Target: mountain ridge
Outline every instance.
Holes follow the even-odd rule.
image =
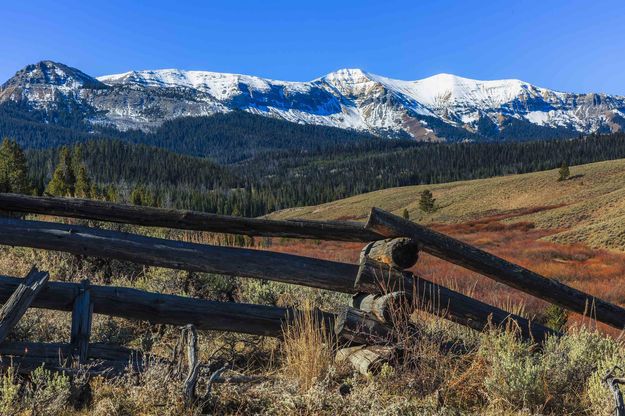
[[[594,93],[582,94],[561,92],[541,87],[516,79],[480,81],[449,74],[440,74],[414,81],[404,81],[385,77],[355,68],[338,70],[307,82],[274,80],[249,75],[172,69],[132,71],[94,78],[77,69],[51,61],[43,61],[24,68],[0,87],[0,104],[13,103],[29,111],[41,111],[45,116],[62,110],[79,116],[91,127],[105,126],[122,130],[135,129],[150,131],[166,121],[182,117],[207,116],[239,110],[302,124],[314,124],[355,130],[392,138],[402,137],[420,141],[463,141],[563,137],[596,132],[616,132],[625,130],[625,97]]]

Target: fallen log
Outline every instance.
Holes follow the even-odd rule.
[[[68,343],[46,343],[24,342],[4,342],[0,344],[0,356],[23,356],[32,358],[45,357],[62,361],[72,357],[72,345]],[[101,343],[91,343],[89,346],[87,359],[99,359],[107,361],[123,361],[127,362],[141,360],[142,356],[141,352],[124,347],[111,344]]]
[[[40,272],[34,267],[18,286],[0,310],[0,343],[5,340],[9,333],[19,321],[31,304],[33,300],[44,286],[48,280],[49,276],[48,272]]]
[[[350,307],[346,307],[337,315],[334,328],[335,334],[340,341],[352,344],[387,344],[393,342],[393,337],[392,328],[378,321],[368,313],[364,311]]]
[[[409,306],[406,301],[409,296],[403,292],[393,292],[385,294],[377,294],[359,293],[353,296],[351,303],[353,307],[362,310],[371,314],[378,320],[382,322],[392,324],[397,316],[396,315],[410,313]]]
[[[390,346],[358,346],[340,349],[336,354],[335,361],[337,363],[349,362],[353,368],[361,374],[366,375],[372,374],[375,375],[379,374],[384,365],[389,363],[394,355],[394,348]]]
[[[143,236],[134,234],[73,225],[5,218],[0,218],[0,244],[68,252],[75,254],[124,260],[146,265],[235,276],[266,279],[348,293],[354,293],[353,284],[359,266],[349,264],[274,252],[240,248],[213,246]]]
[[[398,237],[408,237],[419,242],[423,251],[491,278],[499,282],[575,312],[586,315],[592,313],[592,317],[599,321],[620,329],[625,328],[625,309],[585,293],[554,280],[550,279],[477,248],[448,236],[373,207],[369,217],[366,228],[389,238]]]
[[[227,216],[191,211],[137,206],[83,199],[43,197],[37,197],[13,194],[0,194],[0,209],[12,212],[29,213],[106,221],[120,223],[191,230],[259,236],[365,242],[379,240],[380,236],[364,229],[362,225],[357,223],[293,220],[273,220]]]
[[[417,242],[407,238],[394,238],[392,239],[378,240],[367,245],[363,250],[361,258],[365,256],[377,261],[399,269],[406,269],[411,267],[416,264],[418,257],[419,246]]]
[[[359,270],[355,286],[358,291],[371,294],[403,292],[408,296],[407,304],[414,309],[424,310],[477,330],[482,331],[491,325],[503,327],[511,323],[518,327],[523,338],[537,342],[542,342],[549,336],[559,335],[556,331],[524,318],[510,313],[414,275],[410,272],[393,269],[386,265],[366,258]]]
[[[94,313],[130,319],[146,321],[155,324],[167,324],[180,326],[192,324],[199,330],[211,330],[236,332],[277,337],[282,337],[283,324],[291,322],[296,313],[293,309],[229,302],[221,302],[148,292],[132,288],[90,285],[89,290]],[[47,283],[33,302],[31,307],[68,311],[72,310],[74,300],[80,291],[80,284],[76,283],[52,281]],[[23,279],[12,277],[0,276],[0,303],[7,300]],[[334,314],[317,311],[319,321],[324,320],[328,329],[334,327]]]

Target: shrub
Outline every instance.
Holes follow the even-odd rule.
[[[30,375],[30,381],[26,396],[26,404],[28,408],[32,409],[33,414],[61,414],[67,405],[70,394],[70,381],[69,377],[63,374],[46,370],[43,366],[34,370]]]
[[[508,331],[503,333],[491,332],[482,338],[483,342],[480,347],[480,352],[487,361],[490,368],[489,372],[484,381],[484,385],[491,407],[516,410],[527,408],[538,412],[546,400],[541,380],[542,369],[538,359],[531,351],[530,345],[519,341],[514,333]]]
[[[15,411],[19,398],[18,396],[20,387],[16,379],[15,370],[13,367],[9,367],[7,371],[2,374],[0,381],[0,414],[4,415],[8,415]]]

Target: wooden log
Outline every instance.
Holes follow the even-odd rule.
[[[411,273],[390,268],[384,264],[367,259],[361,265],[356,282],[356,289],[361,292],[366,292],[374,294],[388,292],[403,291],[408,295],[413,308],[436,314],[457,323],[482,331],[491,325],[503,327],[512,323],[518,328],[523,338],[537,342],[542,342],[549,336],[558,336],[557,332],[539,324],[474,299],[440,285],[428,281]]]
[[[79,226],[4,218],[0,218],[0,244],[28,247],[67,252],[75,254],[109,258],[130,261],[147,265],[234,276],[259,278],[349,293],[354,293],[353,282],[359,266],[349,264],[274,252],[240,248],[213,246],[148,237],[139,235]]]
[[[281,337],[284,324],[290,322],[297,312],[291,309],[269,306],[213,301],[149,292],[131,288],[91,285],[89,289],[94,313],[150,322],[154,324],[167,324],[179,326],[193,324],[199,330],[209,330],[239,332],[248,334]],[[76,283],[54,281],[47,284],[33,301],[31,307],[68,311],[72,310],[74,301],[80,290],[80,284]],[[19,285],[23,279],[12,277],[0,276],[0,302],[5,301]],[[319,321],[324,320],[326,328],[334,328],[334,314],[319,311]]]
[[[33,300],[45,285],[50,275],[46,272],[40,272],[35,268],[33,268],[15,290],[0,310],[0,344],[4,341],[9,333],[19,321],[31,304]]]
[[[381,239],[379,235],[366,230],[359,223],[292,220],[284,221],[227,216],[191,211],[135,206],[93,200],[28,196],[13,194],[0,194],[0,206],[4,210],[18,212],[97,220],[140,225],[256,236],[317,239],[343,241],[371,241]]]
[[[395,292],[402,292],[406,290],[411,290],[413,274],[409,272],[395,269],[383,263],[374,260],[364,256],[361,261],[354,285],[354,289],[361,293],[378,295]]]
[[[22,356],[35,358],[40,357],[46,357],[62,361],[72,357],[72,345],[68,343],[46,343],[24,342],[5,342],[0,345],[0,356]],[[90,343],[88,351],[88,358],[109,361],[124,361],[126,362],[142,360],[142,353],[128,348],[112,344],[100,343]]]
[[[349,362],[355,370],[364,375],[374,374],[375,375],[379,374],[384,365],[389,363],[394,355],[394,348],[390,346],[362,346],[358,346],[339,349],[334,360],[338,363]]]
[[[346,307],[337,315],[334,330],[335,334],[340,341],[352,344],[387,344],[393,342],[392,328],[375,319],[372,315],[364,311],[349,307]]]
[[[353,307],[364,311],[373,315],[378,320],[384,323],[393,323],[396,317],[395,315],[411,313],[409,306],[412,306],[406,304],[406,299],[409,297],[404,291],[399,292],[393,292],[385,294],[377,294],[359,293],[353,296],[351,303]]]
[[[196,390],[196,386],[200,368],[197,356],[197,349],[198,337],[196,328],[192,325],[188,325],[184,328],[182,336],[187,339],[187,356],[188,372],[183,385],[183,394],[186,406],[189,407],[197,400]]]
[[[625,309],[621,307],[590,295],[554,280],[550,279],[477,248],[455,239],[374,207],[370,213],[366,228],[390,238],[402,236],[412,238],[420,243],[423,251],[479,273],[524,292],[577,313],[584,314],[592,313],[592,317],[599,321],[620,329],[625,329]]]
[[[93,305],[91,302],[88,280],[82,280],[80,287],[80,291],[74,302],[72,313],[71,340],[73,354],[81,364],[85,363],[87,359],[92,322]]]
[[[399,269],[406,269],[411,267],[416,264],[418,257],[419,246],[417,242],[408,238],[395,238],[391,239],[379,240],[368,244],[363,251],[363,255],[377,261]]]

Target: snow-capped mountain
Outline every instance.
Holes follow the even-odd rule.
[[[42,114],[46,122],[61,122],[69,114],[73,120],[81,119],[92,125],[110,126],[122,130],[134,128],[148,131],[168,120],[188,116],[204,116],[238,110],[300,123],[324,125],[366,131],[386,137],[408,137],[425,141],[551,137],[593,132],[619,131],[625,129],[625,97],[602,94],[575,94],[554,91],[517,80],[478,81],[447,74],[441,74],[415,81],[400,81],[376,75],[357,69],[343,69],[308,82],[286,82],[245,75],[171,69],[136,71],[93,78],[76,69],[49,60],[23,68],[0,88],[0,104],[7,103]]]

